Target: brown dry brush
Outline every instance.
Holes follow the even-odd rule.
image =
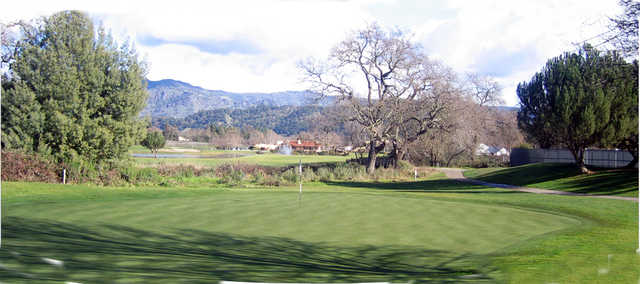
[[[2,157],[1,162],[2,172],[1,177],[2,181],[20,181],[41,182],[54,183],[61,182],[61,167],[36,155],[13,152],[2,151]]]

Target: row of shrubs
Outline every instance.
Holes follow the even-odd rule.
[[[185,182],[191,178],[197,177],[210,178],[218,183],[237,186],[247,184],[274,186],[297,184],[301,178],[306,182],[346,180],[353,181],[382,180],[401,180],[413,178],[413,168],[405,162],[398,169],[377,169],[374,175],[369,175],[364,166],[354,163],[304,165],[300,176],[298,167],[284,167],[280,168],[246,164],[227,164],[215,167],[197,167],[189,165],[164,165],[142,168],[137,166],[131,161],[124,161],[100,164],[94,164],[84,161],[73,162],[65,165],[60,165],[52,163],[35,155],[20,153],[2,152],[2,181],[33,181],[53,183],[62,183],[63,168],[66,172],[66,183],[90,183],[104,185],[177,185]]]

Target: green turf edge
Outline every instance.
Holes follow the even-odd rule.
[[[617,169],[613,170],[599,169],[594,174],[582,174],[575,166],[568,164],[535,163],[515,167],[505,168],[493,168],[471,169],[464,171],[465,177],[489,182],[563,191],[596,195],[613,195],[633,197],[638,197],[638,169]]]

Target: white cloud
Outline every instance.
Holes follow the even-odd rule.
[[[504,88],[503,96],[509,105],[516,105],[515,86],[522,81],[529,80],[534,73],[542,68],[547,59],[568,51],[575,49],[575,44],[600,33],[606,23],[606,16],[619,13],[619,9],[615,2],[600,1],[470,1],[455,0],[449,1],[446,9],[456,10],[456,15],[445,20],[428,21],[416,27],[418,39],[429,53],[442,60],[460,72],[483,72],[487,75],[495,75]],[[509,74],[496,74],[508,69]]]
[[[213,39],[219,44],[245,43],[257,47],[258,51],[254,54],[231,53],[227,54],[213,54],[184,46],[180,49],[174,44],[164,44],[153,46],[138,43],[141,53],[146,53],[152,67],[149,75],[150,79],[175,78],[208,88],[221,89],[238,92],[279,91],[289,89],[301,89],[295,62],[309,56],[326,56],[331,47],[345,36],[347,31],[355,29],[372,20],[363,8],[361,3],[353,2],[314,1],[310,2],[276,1],[228,1],[221,5],[210,5],[202,4],[173,7],[160,6],[149,8],[143,15],[134,10],[114,16],[108,15],[101,17],[106,25],[112,27],[116,33],[128,32],[131,37],[150,36],[157,39],[182,44],[207,41]]]
[[[65,1],[20,1],[4,5],[0,17],[1,22],[47,15],[63,9],[77,9],[85,11],[105,25],[120,41],[127,37],[137,40],[137,48],[148,60],[151,66],[149,77],[153,80],[168,78],[178,79],[208,88],[240,92],[259,91],[276,91],[302,88],[295,62],[309,56],[324,57],[334,45],[352,31],[374,21],[389,27],[396,26],[411,31],[430,56],[438,58],[459,72],[481,72],[487,75],[495,75],[504,88],[503,94],[508,104],[515,105],[515,84],[530,78],[550,58],[573,48],[572,44],[596,35],[606,23],[606,17],[620,13],[616,1],[518,1],[496,0],[470,1],[379,0],[335,1],[292,1],[278,0],[256,1],[129,1],[121,0],[96,2],[92,1],[69,0]]]

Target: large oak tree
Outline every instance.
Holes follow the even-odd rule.
[[[368,154],[368,173],[374,172],[378,153],[389,144],[393,143],[399,155],[405,142],[397,143],[402,131],[406,130],[413,136],[423,134],[426,128],[435,127],[437,120],[434,116],[439,116],[441,107],[429,104],[441,102],[440,94],[429,92],[434,74],[430,72],[432,64],[421,51],[420,47],[412,42],[408,36],[398,31],[386,31],[375,23],[364,29],[356,32],[333,48],[328,59],[324,61],[309,60],[301,65],[312,90],[325,96],[335,96],[339,105],[349,108],[347,120],[360,128],[360,134],[367,140]],[[412,122],[411,128],[399,128]],[[407,113],[417,109],[422,113]]]

